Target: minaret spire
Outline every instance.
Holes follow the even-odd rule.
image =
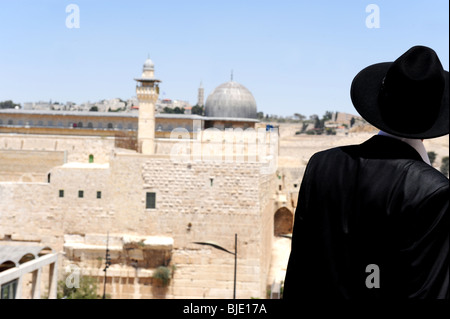
[[[137,81],[136,92],[139,103],[138,132],[138,152],[145,154],[154,154],[155,150],[155,105],[159,95],[159,86],[160,80],[154,78],[154,65],[149,56],[144,64],[141,78],[134,79]]]

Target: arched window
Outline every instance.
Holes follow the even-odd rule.
[[[0,265],[0,272],[1,272],[10,268],[12,268],[16,267],[16,265],[13,261],[9,260],[7,261],[6,261],[1,264]]]
[[[91,129],[93,128],[93,123],[91,122],[89,122],[87,127]]]
[[[22,264],[31,260],[35,259],[35,256],[33,254],[29,253],[28,253],[21,257],[20,261],[19,259],[19,264]]]
[[[108,129],[113,129],[113,124],[112,123],[108,123],[107,126]]]
[[[83,127],[83,123],[82,122],[78,122],[78,127],[81,128]]]
[[[293,225],[293,214],[289,209],[285,207],[280,207],[276,212],[274,216],[274,234],[275,236],[283,234],[288,234],[292,233]]]

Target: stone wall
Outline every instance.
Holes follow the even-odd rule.
[[[78,136],[43,135],[9,134],[0,134],[0,150],[41,151],[46,151],[67,152],[65,162],[74,162],[89,163],[89,155],[93,155],[95,163],[108,163],[111,152],[114,148],[114,137],[100,137]]]
[[[208,161],[184,163],[174,162],[167,156],[148,156],[132,153],[113,153],[109,164],[69,163],[51,169],[51,183],[0,183],[0,239],[6,235],[13,240],[28,240],[39,241],[60,252],[64,252],[65,235],[80,236],[104,235],[108,232],[140,236],[162,236],[172,238],[174,242],[170,258],[170,265],[176,267],[171,285],[163,290],[153,284],[151,275],[155,265],[133,269],[128,264],[121,265],[115,264],[107,288],[109,292],[116,291],[114,298],[129,296],[144,298],[231,298],[233,286],[234,256],[207,246],[198,245],[193,242],[213,241],[234,252],[234,233],[238,234],[237,283],[237,298],[265,297],[267,275],[270,262],[274,207],[271,195],[276,184],[274,174],[266,175],[261,174],[261,162],[228,163]],[[100,279],[102,266],[99,262],[104,256],[104,249],[87,250],[71,261],[70,253],[64,257],[61,272],[68,265],[75,263],[91,275]],[[146,192],[156,193],[156,205],[154,209],[146,208]]]
[[[48,174],[53,167],[64,164],[66,156],[66,152],[58,151],[19,150],[0,150],[0,182],[10,181],[15,182],[47,182],[50,177]]]

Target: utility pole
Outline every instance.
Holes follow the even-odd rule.
[[[104,280],[103,299],[106,299],[106,286],[107,274],[107,270],[111,264],[111,260],[109,252],[109,233],[108,231],[107,236],[106,252],[105,261],[105,267],[103,270],[105,273]]]
[[[217,243],[213,242],[194,242],[195,244],[206,245],[211,246],[215,248],[226,252],[232,255],[234,255],[234,280],[233,295],[233,299],[236,299],[236,285],[237,265],[237,233],[235,233],[235,248],[234,253],[218,245]]]

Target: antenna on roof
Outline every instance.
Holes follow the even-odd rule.
[[[233,70],[231,70],[231,81],[233,81]]]

